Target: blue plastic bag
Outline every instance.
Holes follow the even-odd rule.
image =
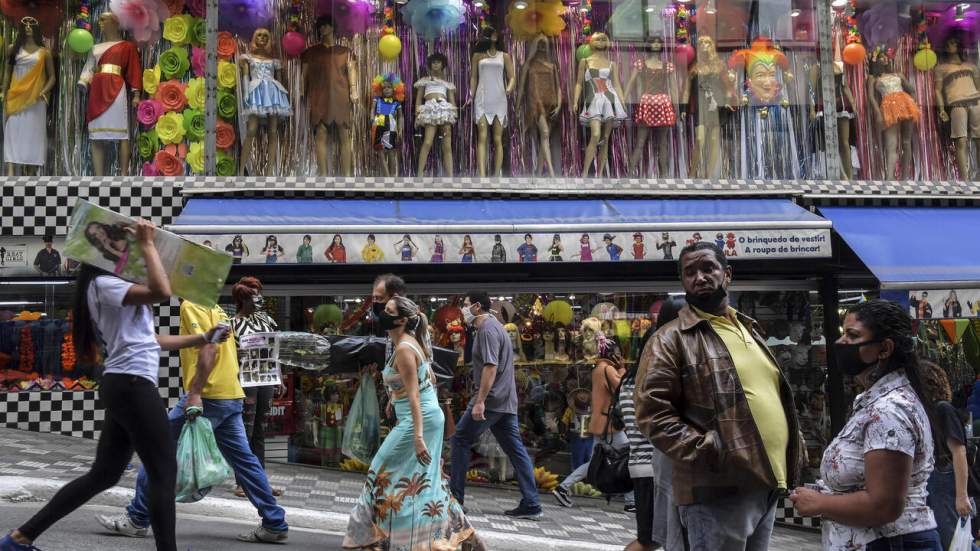
[[[376,393],[375,382],[372,376],[365,374],[361,379],[348,416],[345,424],[341,450],[344,455],[366,464],[370,463],[380,444],[380,410]]]
[[[218,448],[210,421],[201,414],[200,408],[191,408],[186,413],[198,413],[197,418],[185,420],[178,442],[177,451],[178,470],[177,475],[176,502],[191,503],[203,499],[213,486],[218,485],[232,476],[232,470]]]

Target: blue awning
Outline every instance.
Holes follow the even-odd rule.
[[[829,229],[829,222],[785,199],[634,199],[608,200],[586,199],[530,200],[313,199],[190,198],[170,230],[185,234],[329,233],[334,231],[388,233],[417,232],[463,233],[468,232],[494,232],[507,233],[573,231],[671,231],[718,229],[734,230]]]
[[[822,207],[820,212],[832,222],[834,228],[880,281],[884,289],[964,288],[980,286],[980,208],[908,208],[886,207]]]

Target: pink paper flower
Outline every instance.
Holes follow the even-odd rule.
[[[134,40],[138,43],[143,44],[159,40],[161,32],[161,24],[163,20],[170,16],[170,12],[166,5],[160,0],[110,0],[110,9],[117,18],[122,29],[130,31]]]
[[[160,176],[161,173],[155,163],[144,162],[142,169],[142,176]]]
[[[153,126],[162,115],[164,112],[164,108],[161,102],[155,99],[148,99],[140,102],[137,108],[137,120],[142,124],[147,127]]]
[[[206,58],[206,52],[204,48],[193,47],[192,49],[191,64],[195,77],[203,77],[205,72]]]

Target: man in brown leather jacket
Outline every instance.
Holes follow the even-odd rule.
[[[637,426],[673,463],[673,491],[691,551],[767,551],[778,500],[798,484],[804,449],[791,390],[759,332],[757,322],[735,311],[729,304],[727,289],[732,279],[732,270],[718,245],[702,241],[685,247],[680,254],[680,271],[688,305],[681,310],[678,319],[664,326],[648,342],[640,360],[635,394]]]

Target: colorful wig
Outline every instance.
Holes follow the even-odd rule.
[[[378,98],[382,97],[383,91],[383,87],[386,83],[392,86],[394,90],[394,98],[400,102],[404,102],[406,98],[405,89],[405,85],[399,77],[393,73],[386,73],[388,74],[375,76],[372,82],[372,92],[373,96]]]

